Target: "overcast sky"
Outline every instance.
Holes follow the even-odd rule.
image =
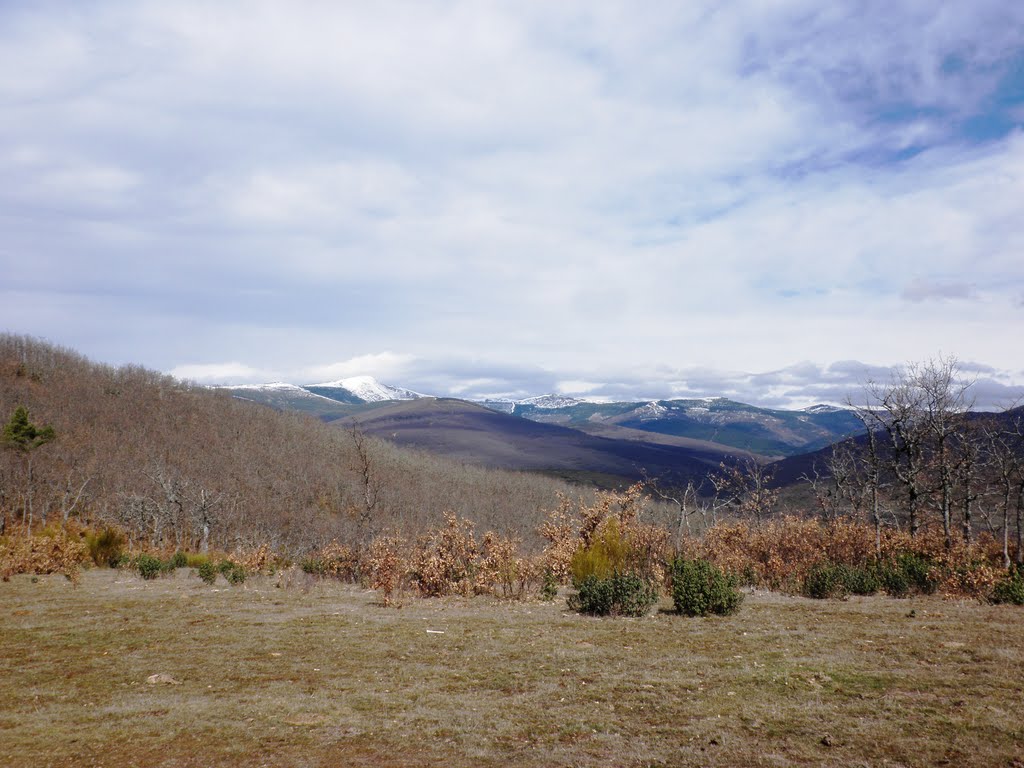
[[[0,2],[0,329],[42,337],[109,364],[136,363],[204,383],[315,382],[361,373],[432,394],[527,396],[546,392],[615,397],[719,395],[775,406],[835,400],[899,363],[954,354],[995,405],[1024,392],[1024,1],[896,2],[529,2],[186,2]]]

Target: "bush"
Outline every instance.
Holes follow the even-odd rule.
[[[168,562],[168,570],[174,570],[188,566],[188,560],[187,555],[183,552],[177,551]]]
[[[880,580],[875,571],[871,569],[834,563],[821,563],[811,569],[805,579],[803,591],[806,596],[818,599],[843,598],[849,594],[862,595],[871,595],[876,593],[880,586]]]
[[[627,537],[622,532],[616,518],[609,516],[595,531],[593,537],[588,544],[579,546],[573,555],[569,565],[574,585],[580,584],[592,576],[603,581],[624,570],[630,551],[630,544]]]
[[[166,569],[165,563],[156,557],[144,553],[139,555],[135,559],[135,566],[143,579],[148,580],[154,579],[164,573]]]
[[[186,559],[186,566],[190,568],[199,568],[201,565],[210,561],[209,555],[204,553],[186,553],[185,557]]]
[[[95,565],[99,566],[116,567],[123,556],[126,538],[122,532],[114,528],[108,527],[99,532],[88,533],[85,540],[89,556]]]
[[[607,578],[601,578],[595,575],[586,576],[577,586],[577,593],[568,599],[568,605],[570,609],[580,613],[603,616],[644,616],[657,600],[658,594],[655,586],[636,575],[616,573]]]
[[[307,574],[317,576],[326,576],[328,572],[328,564],[321,558],[312,557],[306,559],[301,562],[301,570]]]
[[[990,599],[992,603],[1003,604],[1007,603],[1018,605],[1024,605],[1024,568],[1019,566],[1009,571],[995,586]]]
[[[548,569],[544,571],[543,580],[540,595],[542,600],[549,602],[556,599],[558,592],[558,583],[552,571]]]
[[[678,557],[672,564],[672,594],[676,612],[690,616],[705,616],[710,614],[727,615],[737,612],[743,596],[736,588],[735,579],[727,576],[707,560],[690,560]]]
[[[877,576],[881,587],[892,597],[905,597],[912,593],[932,594],[936,588],[936,583],[932,576],[932,566],[928,559],[918,554],[910,552],[904,552],[891,559],[880,564],[877,568]]]
[[[197,571],[200,578],[206,583],[211,585],[216,582],[218,571],[215,565],[207,559],[198,562]]]
[[[74,530],[50,527],[29,536],[18,535],[0,538],[0,579],[7,581],[13,575],[23,573],[45,574],[62,573],[71,581],[77,584],[80,577],[80,564],[88,558],[87,545]]]
[[[247,577],[247,572],[243,565],[230,561],[224,561],[221,565],[220,571],[225,577],[230,584],[235,585],[244,583]]]

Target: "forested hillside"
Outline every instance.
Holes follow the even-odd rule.
[[[90,525],[115,524],[154,547],[235,549],[268,545],[276,551],[306,551],[335,538],[364,541],[383,530],[396,527],[411,533],[438,522],[446,510],[474,519],[480,527],[531,534],[560,491],[572,490],[562,482],[538,476],[472,467],[395,447],[358,433],[328,426],[309,416],[279,412],[135,366],[113,367],[97,364],[72,351],[26,336],[0,335],[0,420],[12,431],[0,456],[0,527],[78,519]],[[55,440],[32,436],[51,426]],[[15,425],[20,408],[23,422]]]

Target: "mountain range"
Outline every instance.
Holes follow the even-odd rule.
[[[233,396],[279,409],[304,412],[344,428],[355,424],[363,431],[402,445],[415,447],[473,463],[530,471],[541,471],[602,484],[649,475],[681,480],[701,477],[723,462],[753,459],[768,461],[818,450],[860,430],[861,424],[850,411],[821,404],[800,410],[766,409],[722,398],[595,402],[552,394],[518,400],[471,401],[436,397],[381,383],[366,375],[317,384],[297,385],[286,383],[225,387]]]

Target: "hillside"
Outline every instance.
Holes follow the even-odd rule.
[[[204,523],[210,526],[210,546],[229,548],[268,544],[283,551],[302,551],[334,539],[359,540],[371,531],[359,530],[357,520],[364,517],[373,531],[396,526],[412,532],[437,521],[445,509],[472,517],[481,527],[514,528],[529,538],[544,510],[555,505],[557,492],[576,492],[567,485],[538,476],[489,470],[407,450],[370,439],[357,451],[351,435],[304,414],[278,411],[233,397],[227,392],[192,386],[134,365],[116,368],[91,362],[73,351],[24,336],[0,335],[0,418],[6,423],[18,407],[27,408],[32,424],[53,426],[58,439],[33,451],[30,457],[13,450],[0,451],[0,526],[30,519],[37,523],[75,519],[98,524],[112,523],[163,546],[197,546]]]
[[[493,467],[544,472],[566,477],[587,478],[613,484],[638,480],[646,473],[672,483],[698,482],[725,461],[734,461],[738,453],[719,445],[694,441],[650,441],[595,436],[576,429],[515,417],[458,399],[419,399],[392,403],[347,418],[338,424],[357,424],[366,432],[403,446],[412,446],[454,459]]]

